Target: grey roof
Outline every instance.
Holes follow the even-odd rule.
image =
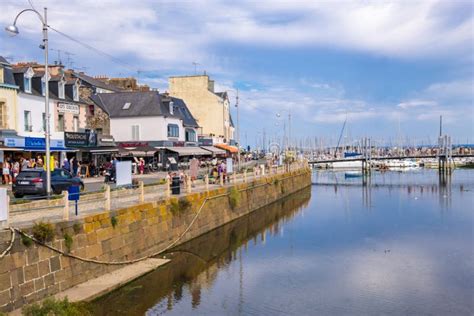
[[[215,92],[214,94],[224,99],[228,98],[227,97],[227,92]]]
[[[93,86],[115,92],[119,92],[123,91],[123,90],[113,85],[108,84],[102,81],[89,76],[82,73],[78,73],[74,72],[72,75],[82,80],[83,81],[88,83]]]
[[[195,119],[187,107],[185,103],[182,99],[171,97],[173,103],[177,110],[175,113],[177,115],[182,119],[183,123],[184,126],[195,127],[199,127]]]
[[[106,93],[102,93],[91,96],[91,99],[108,113],[111,118],[124,117],[149,116],[171,116],[161,100],[161,96],[156,92],[153,91],[149,92],[128,92]],[[130,103],[129,109],[123,109],[123,107],[126,103]]]
[[[3,77],[4,83],[5,84],[15,86],[16,86],[16,82],[15,82],[13,70],[11,66],[7,60],[4,57],[0,56],[0,67],[3,68],[4,74],[3,72],[4,79]]]
[[[104,93],[93,95],[90,97],[95,103],[109,114],[110,118],[131,117],[141,117],[160,116],[175,117],[180,119],[183,121],[183,125],[187,126],[198,127],[197,122],[189,111],[183,100],[176,98],[171,98],[176,109],[172,115],[169,111],[169,105],[163,101],[163,96],[155,91],[140,92],[135,91],[133,92]],[[125,103],[130,103],[129,109],[124,109]]]

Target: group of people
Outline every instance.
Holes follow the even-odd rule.
[[[30,168],[41,168],[45,165],[42,158],[39,154],[36,158],[26,158],[22,156],[18,158],[7,157],[4,161],[0,163],[2,172],[2,184],[12,184],[12,182],[16,180],[16,178],[21,171]]]
[[[222,174],[223,180],[224,184],[225,183],[227,179],[227,166],[224,160],[220,160],[222,161],[216,161],[215,166],[214,164],[209,175],[211,181],[218,182]]]

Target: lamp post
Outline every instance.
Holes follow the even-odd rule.
[[[20,33],[16,25],[18,19],[20,15],[24,13],[29,11],[35,13],[40,20],[42,24],[43,40],[43,44],[39,46],[44,50],[45,68],[45,118],[46,122],[45,135],[46,159],[45,163],[47,176],[46,183],[46,190],[48,197],[51,193],[51,187],[50,144],[50,124],[49,101],[49,78],[48,55],[48,35],[47,12],[47,8],[44,8],[44,12],[43,16],[37,11],[33,9],[25,9],[19,12],[15,18],[13,24],[4,28],[12,37]]]
[[[236,93],[236,102],[235,106],[237,111],[237,129],[236,129],[238,149],[238,168],[240,172],[241,163],[240,142],[240,124],[239,105],[239,90],[237,89],[235,90],[231,89],[227,89],[229,90],[225,90],[225,92],[231,92],[231,91]],[[229,110],[229,114],[230,116],[230,112]]]

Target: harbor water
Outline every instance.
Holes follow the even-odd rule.
[[[417,169],[405,172],[374,173],[369,177],[362,177],[352,173],[320,171],[313,173],[313,186],[180,246],[166,256],[173,259],[171,263],[93,302],[92,307],[96,315],[403,315],[474,315],[474,170],[455,170],[451,176],[439,176],[436,170]]]

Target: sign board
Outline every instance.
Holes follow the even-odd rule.
[[[119,186],[131,185],[132,183],[132,165],[131,161],[117,161],[116,164],[116,185]]]
[[[0,188],[0,221],[7,221],[8,219],[8,206],[9,208],[8,202],[7,189],[5,188]]]
[[[10,147],[25,147],[25,139],[23,138],[5,138],[4,141],[5,146]]]
[[[65,103],[58,103],[57,108],[58,108],[58,112],[63,113],[69,113],[76,114],[76,115],[80,113],[79,107],[77,104]]]
[[[70,132],[66,132],[64,133],[65,145],[67,147],[93,147],[97,146],[97,138],[95,133],[93,132],[84,133]]]
[[[44,150],[46,146],[45,142],[45,138],[27,137],[25,138],[24,139],[24,145],[25,149],[30,149],[34,150],[35,149]],[[65,149],[64,142],[63,140],[54,139],[50,139],[50,148],[53,149]],[[20,146],[15,146],[18,147]]]
[[[68,200],[71,201],[78,201],[80,198],[80,186],[76,185],[70,185],[68,189]]]
[[[227,172],[228,174],[233,173],[233,162],[232,158],[227,158],[226,161],[226,166]]]

